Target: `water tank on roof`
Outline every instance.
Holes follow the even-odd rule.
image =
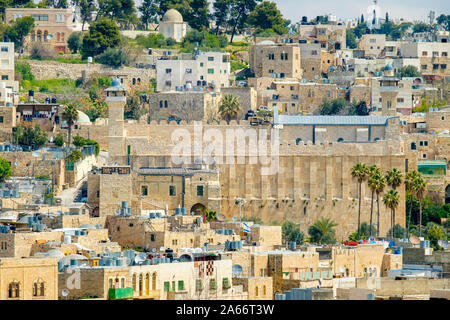
[[[122,208],[127,208],[128,206],[128,202],[126,201],[122,201]]]

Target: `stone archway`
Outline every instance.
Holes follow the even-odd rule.
[[[195,215],[203,215],[205,213],[206,209],[206,208],[203,204],[199,203],[193,205],[190,211],[191,215],[193,213]]]
[[[450,185],[447,185],[447,186],[445,190],[445,204],[450,204]]]

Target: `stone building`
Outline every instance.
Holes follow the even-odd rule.
[[[248,292],[248,300],[273,300],[274,294],[273,296],[272,277],[249,277],[235,276],[232,280],[234,285],[242,285],[245,292]]]
[[[35,21],[35,27],[27,37],[25,42],[29,45],[36,42],[46,44],[50,44],[56,52],[61,51],[65,53],[69,51],[67,42],[71,34],[76,31],[81,31],[81,25],[75,18],[73,9],[55,8],[6,8],[5,13],[5,21],[9,22],[14,21],[18,18],[29,16],[33,17]]]
[[[15,74],[14,51],[14,42],[0,42],[0,71],[1,81],[5,83],[6,87],[11,89],[14,91],[19,91],[19,82],[15,80]]]
[[[0,258],[0,301],[17,300],[58,300],[58,279],[57,260],[54,258]]]
[[[300,36],[305,38],[311,41],[317,41],[323,49],[330,51],[346,49],[346,25],[332,24],[321,24],[317,25],[298,25],[297,30]]]
[[[230,86],[229,78],[230,74],[230,54],[219,52],[201,52],[194,54],[179,54],[178,59],[164,60],[157,60],[156,65],[156,91],[161,92],[177,90],[177,88],[187,88],[195,90],[202,90],[207,88],[205,87],[221,88]]]
[[[379,91],[381,96],[382,110],[382,115],[397,115],[397,103],[398,89],[399,79],[395,77],[395,73],[393,68],[391,65],[387,65],[384,69],[384,75],[380,81],[380,87]]]
[[[187,23],[183,22],[183,17],[178,11],[174,9],[169,9],[163,16],[159,24],[159,33],[163,35],[166,39],[169,38],[175,39],[178,43],[182,40],[186,34],[187,28]]]
[[[367,57],[378,57],[381,53],[385,47],[386,39],[386,35],[384,34],[364,34],[358,44],[358,48],[362,50],[364,50],[366,58]]]
[[[263,41],[251,46],[249,53],[250,61],[250,67],[253,71],[256,78],[262,77],[283,78],[292,78],[301,79],[302,77],[300,49],[297,45],[283,44],[275,44],[274,42],[266,40],[268,41]]]
[[[322,64],[322,47],[320,43],[300,43],[299,45],[301,53],[301,66],[303,73],[301,78],[311,81],[317,81],[322,78],[322,73],[323,69]]]

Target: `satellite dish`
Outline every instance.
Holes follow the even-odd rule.
[[[63,294],[61,295],[65,297],[68,296],[69,292],[69,290],[65,289],[63,290],[62,290],[61,294]]]
[[[47,39],[49,40],[53,39],[53,35],[49,34],[48,33]]]
[[[190,262],[192,261],[192,257],[191,256],[187,254],[182,254],[184,255],[181,255],[179,259],[181,263],[182,262]]]
[[[442,239],[438,240],[438,245],[446,250],[447,250],[449,246],[448,245],[448,240],[447,240]]]
[[[226,218],[224,214],[220,214],[217,216],[217,220],[221,222],[224,222]]]
[[[154,248],[153,247],[152,252],[156,252],[156,248]]]
[[[236,276],[241,274],[243,270],[242,266],[237,264],[232,266],[232,275]]]
[[[160,249],[161,252],[164,252],[165,250],[164,246],[163,248],[162,246]]]
[[[236,222],[237,218],[238,217],[233,216],[235,217],[232,218],[233,222]]]
[[[142,253],[137,254],[134,259],[135,263],[140,264],[140,263],[145,261],[147,259],[147,255],[148,254],[140,252]]]

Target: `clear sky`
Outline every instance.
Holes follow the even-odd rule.
[[[290,19],[293,23],[300,21],[302,16],[307,16],[309,20],[319,15],[332,14],[344,19],[349,18],[356,18],[361,16],[361,14],[367,15],[367,8],[374,3],[370,0],[270,0],[277,3],[280,10],[286,19]],[[378,5],[381,9],[383,19],[387,10],[392,18],[398,17],[407,20],[426,20],[430,10],[436,11],[436,17],[442,13],[450,15],[450,0],[379,0]]]

